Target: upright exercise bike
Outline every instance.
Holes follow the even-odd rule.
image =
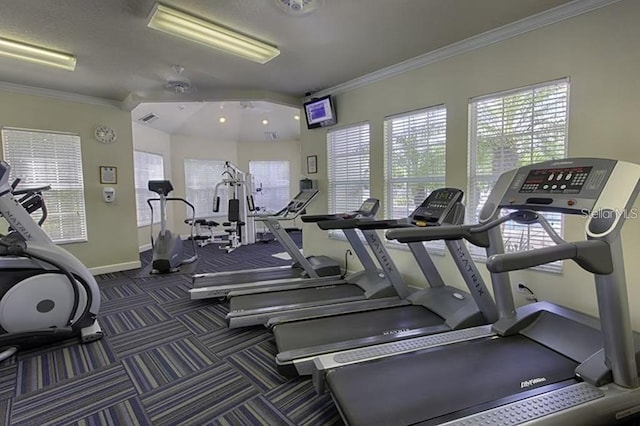
[[[39,225],[46,219],[46,209],[41,192],[43,188],[17,191],[9,182],[10,165],[0,160],[0,216],[6,220],[10,228],[8,234],[0,236],[0,331],[0,361],[7,359],[20,350],[38,346],[80,335],[83,343],[99,340],[103,334],[96,318],[100,304],[100,292],[94,277],[80,261],[67,251],[56,245]],[[29,213],[42,210],[42,216],[38,224]],[[14,195],[23,195],[18,201]]]
[[[196,244],[194,237],[195,207],[185,199],[177,197],[168,197],[168,194],[173,190],[173,186],[169,180],[149,180],[147,189],[158,194],[159,198],[146,199],[151,211],[151,225],[150,230],[153,255],[152,260],[152,268],[151,273],[157,273],[161,274],[166,273],[175,272],[179,270],[180,266],[194,262],[198,259]],[[166,209],[167,201],[180,201],[186,204],[192,210],[192,217],[190,221],[191,233],[190,239],[192,243],[193,253],[193,257],[185,258],[183,244],[180,235],[172,233],[167,227]],[[153,208],[152,201],[158,201],[160,204],[160,223],[161,229],[156,239],[153,238]]]

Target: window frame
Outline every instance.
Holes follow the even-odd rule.
[[[447,116],[447,105],[443,103],[387,116],[384,120],[384,200],[386,217],[395,218],[406,217],[413,212],[430,192],[446,185]],[[393,177],[394,169],[398,162],[406,161],[406,151],[411,149],[419,150],[424,148],[428,152],[432,150],[438,150],[442,151],[441,169],[438,174],[418,176],[411,176]],[[413,137],[412,133],[416,120],[418,128],[423,120],[425,129],[433,123],[435,127],[442,126],[433,137],[421,138],[414,144],[406,150],[395,149],[394,144],[397,139]],[[407,206],[404,212],[398,213],[394,207],[394,187],[400,184],[406,185]],[[431,254],[443,255],[445,251],[444,242],[426,242],[425,244]],[[416,192],[410,198],[409,193],[411,184],[417,184],[424,187],[424,198],[416,199]],[[408,250],[407,245],[396,241],[386,241],[386,244],[393,248]],[[398,125],[404,127],[400,132],[394,134],[394,121],[407,120],[406,124]],[[394,157],[401,152],[405,155],[402,157]],[[414,204],[410,204],[411,198]]]
[[[165,178],[164,155],[160,153],[134,149],[134,190],[136,201],[136,219],[137,227],[140,228],[148,226],[151,226],[151,214],[150,209],[146,201],[146,199],[159,197],[158,195],[148,190],[148,180],[164,180]],[[161,177],[150,176],[151,174],[147,172],[146,180],[142,186],[139,186],[137,180],[137,175],[136,154],[141,154],[150,156],[159,157],[161,161],[160,169],[162,173]],[[155,214],[153,223],[154,225],[160,223],[160,214]],[[138,195],[145,196],[145,201],[138,205]],[[141,214],[148,211],[148,220],[146,217],[141,220]],[[140,195],[137,191],[141,191]]]
[[[48,212],[48,217],[42,226],[54,243],[61,245],[88,241],[87,203],[85,194],[84,169],[81,137],[76,133],[37,129],[18,128],[6,126],[1,128],[3,152],[4,159],[12,166],[11,173],[13,177],[20,177],[22,186],[50,185],[51,189],[43,192],[44,197]],[[18,152],[26,147],[18,148],[9,146],[12,140],[19,139],[18,135],[9,136],[11,132],[30,134],[27,151],[32,151],[32,156],[19,157]],[[64,172],[71,170],[75,171],[70,180],[66,174],[64,179],[60,179]],[[67,195],[56,195],[64,191],[74,193],[75,197]],[[68,213],[69,204],[75,204],[73,211]],[[65,229],[72,229],[79,232],[67,232],[65,237]],[[42,135],[41,139],[33,141],[35,135]],[[55,164],[54,171],[49,171],[51,164]],[[31,163],[23,168],[21,163]],[[46,144],[48,138],[54,143]],[[46,158],[46,162],[37,160]],[[55,163],[57,156],[60,161]],[[39,155],[33,155],[36,150]],[[37,147],[38,142],[41,146]]]
[[[213,211],[213,207],[216,185],[223,181],[223,174],[227,160],[192,158],[185,158],[183,162],[185,185],[185,199],[195,206],[195,218],[227,218],[228,214],[228,196],[227,187],[222,184],[219,188],[220,205],[218,213]],[[210,185],[205,188],[200,188],[190,187],[190,181],[188,167],[188,162],[214,163],[209,166],[213,168],[220,166],[220,173],[216,175],[212,173],[202,173],[201,175],[208,178],[215,176],[215,180],[209,180],[205,179],[204,185]],[[207,193],[210,195],[201,198],[208,200],[208,205],[201,207],[198,196],[194,197],[192,191]],[[186,218],[190,218],[193,213],[190,207],[185,206]],[[207,214],[203,215],[198,213],[207,210]]]
[[[249,160],[249,173],[253,181],[254,202],[257,207],[264,207],[269,213],[276,213],[286,206],[291,197],[291,162],[288,160]],[[277,166],[284,166],[286,163],[286,184],[282,184],[278,185],[268,180],[266,186],[264,181],[257,182],[256,175],[252,170],[252,162],[257,168],[259,163],[268,163],[266,167],[270,168],[271,164],[276,163],[282,163]],[[286,192],[286,197],[282,197],[275,203],[264,206],[259,205],[263,201],[259,195],[264,191],[280,191],[284,193]],[[263,185],[259,194],[255,186],[259,183]],[[269,173],[268,179],[271,177]]]
[[[531,102],[527,104],[531,109],[531,131],[510,133],[502,131],[494,138],[504,140],[512,136],[530,140],[531,149],[523,154],[527,162],[518,162],[515,166],[548,160],[565,158],[568,152],[570,96],[570,78],[562,78],[480,96],[469,99],[468,137],[467,198],[468,202],[465,223],[477,223],[477,216],[482,204],[482,194],[475,190],[483,184],[491,188],[499,175],[514,167],[508,167],[493,174],[479,174],[480,140],[478,133],[478,104],[482,102],[504,102],[510,97],[531,94]],[[539,225],[527,225],[505,224],[503,227],[503,240],[505,244],[505,251],[519,251],[531,248],[538,240],[546,247],[554,244]],[[535,110],[543,103],[535,99],[537,91],[550,90],[555,86],[559,88],[550,96],[565,96],[550,104],[555,108],[564,104],[564,115],[561,123],[550,129],[536,130],[536,113],[544,115],[544,110]],[[548,157],[535,159],[535,141],[546,135],[552,135],[557,132],[556,137],[550,145],[550,151],[556,149]],[[559,235],[563,236],[565,228],[564,217],[560,214],[544,213],[547,218]],[[559,261],[551,264],[543,265],[532,269],[546,272],[563,273],[564,262]],[[486,262],[486,252],[471,245],[469,249],[474,260]],[[504,111],[501,115],[502,127],[506,126],[505,122],[519,116],[506,117]],[[506,226],[512,227],[513,235],[509,236],[504,230]],[[514,149],[523,148],[519,141]],[[562,145],[559,151],[553,144]],[[521,233],[526,226],[526,237]],[[523,157],[519,155],[516,161],[521,161]],[[500,157],[499,161],[504,164],[504,158]],[[499,148],[504,151],[503,144]],[[515,234],[521,232],[520,237]],[[552,119],[558,119],[557,115]],[[523,112],[522,117],[527,115]]]
[[[370,174],[371,162],[371,123],[365,121],[327,130],[326,138],[327,160],[327,210],[330,214],[341,213],[358,209],[363,201],[371,196],[371,178]],[[328,233],[330,239],[347,240],[341,231],[331,230]],[[361,200],[356,197],[349,197],[350,188],[355,188],[356,192],[361,191]],[[336,161],[343,158],[347,165],[336,168],[336,162]],[[358,179],[354,179],[349,176],[350,172],[357,169]],[[340,146],[335,145],[341,140],[337,136],[344,140],[344,144]],[[353,137],[349,136],[348,132],[356,132],[359,134]],[[340,187],[343,192],[338,192]],[[349,152],[350,149],[357,152]]]

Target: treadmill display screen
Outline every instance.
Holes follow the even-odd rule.
[[[530,171],[519,191],[521,193],[554,193],[575,194],[580,193],[593,167],[572,167],[570,168],[536,169]]]
[[[443,218],[442,216],[445,212],[455,200],[456,196],[460,196],[460,191],[454,190],[441,189],[432,192],[426,200],[416,209],[412,215],[413,223],[422,222],[433,223],[438,222]]]
[[[363,203],[360,209],[361,213],[366,216],[371,215],[371,214],[375,208],[377,202],[373,201],[369,201],[364,203]]]

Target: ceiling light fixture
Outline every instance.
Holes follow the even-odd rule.
[[[76,60],[75,56],[64,53],[54,51],[31,45],[3,38],[0,38],[0,55],[32,62],[73,71],[76,66]]]
[[[220,123],[224,123],[226,122],[226,118],[224,117],[220,117],[219,120]]]
[[[294,118],[297,122],[298,121],[300,120],[300,116],[298,115],[294,115],[293,119]]]
[[[267,119],[263,119],[262,122],[263,125],[267,125],[269,123]]]
[[[151,12],[148,27],[194,42],[230,53],[263,64],[280,55],[280,50],[276,47],[222,26],[160,4],[156,3]]]

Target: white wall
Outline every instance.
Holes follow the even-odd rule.
[[[566,77],[571,79],[568,148],[570,156],[600,156],[640,163],[640,135],[637,124],[640,94],[640,56],[637,49],[640,36],[640,1],[626,0],[568,20],[432,64],[336,96],[339,126],[368,120],[371,124],[371,195],[383,199],[383,122],[384,116],[443,103],[447,106],[447,185],[467,188],[467,153],[468,99],[476,96]],[[524,282],[535,291],[539,298],[553,301],[593,314],[597,313],[593,278],[570,262],[565,262],[564,274],[556,274],[530,271],[513,274],[513,283]],[[640,220],[629,220],[623,233],[627,273],[634,329],[640,330],[640,282],[635,278],[640,276],[640,263],[635,260],[640,244]],[[315,213],[326,210],[326,130],[302,130],[302,157],[318,155],[318,177],[323,199],[311,206]],[[304,245],[306,254],[336,253],[336,258],[341,258],[346,245],[328,239],[325,233],[305,224]],[[425,285],[409,252],[392,250],[394,260],[408,280]],[[437,256],[435,260],[447,282],[456,285],[460,280],[450,259]],[[584,220],[572,217],[566,223],[565,237],[571,241],[583,238]]]
[[[134,191],[132,134],[130,113],[111,106],[105,106],[55,99],[48,97],[0,91],[0,126],[4,126],[77,133],[81,140],[88,241],[63,245],[95,273],[102,273],[139,267],[138,244],[136,233],[135,193]],[[95,140],[94,131],[98,124],[110,125],[119,136],[113,144],[101,144]],[[99,169],[100,165],[117,166],[117,185],[102,185],[99,179]],[[116,191],[115,202],[107,204],[102,199],[102,190],[104,186],[114,187]]]

